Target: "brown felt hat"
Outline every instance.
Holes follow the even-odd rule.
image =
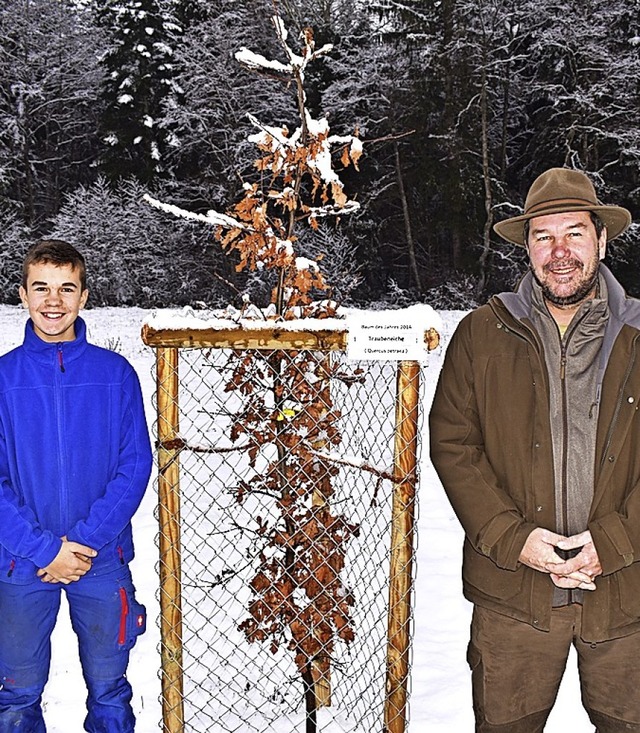
[[[631,223],[631,214],[627,209],[616,206],[607,206],[598,201],[593,184],[584,172],[565,168],[551,168],[539,176],[530,187],[525,203],[524,214],[494,224],[494,230],[507,241],[524,246],[524,222],[533,218],[552,214],[576,211],[591,211],[597,214],[607,227],[607,239],[611,240],[623,233]]]

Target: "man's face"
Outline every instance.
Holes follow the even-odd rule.
[[[531,269],[547,300],[560,307],[572,306],[581,302],[592,295],[596,284],[600,259],[604,257],[606,249],[606,229],[598,238],[595,227],[588,211],[547,215],[533,218],[530,223],[529,237],[527,244]]]
[[[82,290],[79,273],[69,265],[58,266],[51,263],[37,263],[29,266],[26,288],[20,286],[20,295],[23,305],[28,308],[37,335],[46,342],[72,341],[75,337],[75,329],[74,324],[80,311],[85,305],[88,295],[88,290]]]

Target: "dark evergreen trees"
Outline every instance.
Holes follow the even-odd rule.
[[[365,145],[359,172],[343,171],[345,183],[355,193],[362,208],[337,230],[324,228],[321,253],[336,262],[350,298],[363,302],[425,299],[440,306],[477,300],[513,284],[522,270],[522,252],[501,242],[492,232],[492,222],[518,212],[532,178],[549,166],[570,165],[590,174],[604,200],[622,204],[640,218],[640,150],[638,143],[640,96],[640,0],[520,0],[254,0],[0,0],[0,224],[16,253],[28,239],[51,231],[59,211],[77,194],[92,192],[100,173],[103,193],[125,205],[121,196],[134,195],[136,180],[165,199],[194,211],[217,209],[236,199],[242,186],[265,174],[253,167],[254,149],[247,137],[256,131],[247,113],[269,124],[279,124],[295,113],[283,76],[273,69],[259,75],[245,71],[234,56],[245,45],[276,59],[271,17],[277,8],[293,35],[312,27],[317,45],[334,44],[330,55],[307,73],[307,106],[316,119],[326,114],[333,134],[351,135],[355,124]],[[628,234],[611,245],[610,263],[630,291],[640,293],[635,223]],[[161,246],[150,250],[160,266],[173,256]],[[216,288],[197,276],[200,301]],[[130,226],[136,219],[134,206],[126,214]],[[140,215],[140,232],[150,224]],[[345,236],[351,256],[344,261]],[[343,269],[353,261],[354,277]],[[69,237],[75,226],[67,216]]]
[[[171,12],[171,6],[163,0],[96,0],[96,12],[98,25],[107,36],[107,47],[100,60],[105,72],[100,92],[103,111],[100,123],[100,135],[103,146],[100,156],[100,167],[111,180],[134,177],[143,182],[151,182],[157,174],[164,170],[164,160],[171,143],[171,130],[163,122],[166,107],[176,103],[180,91],[175,84],[174,53],[181,31]]]
[[[65,193],[91,178],[95,135],[100,109],[97,103],[99,75],[94,44],[101,42],[99,32],[92,28],[89,13],[71,0],[6,0],[0,4],[0,211],[16,213],[33,232],[42,232],[49,218],[59,209]]]

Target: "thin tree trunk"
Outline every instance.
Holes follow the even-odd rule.
[[[402,206],[405,231],[410,267],[418,292],[422,293],[422,286],[419,269],[417,261],[414,241],[412,231],[409,208],[403,180],[398,142],[394,142],[395,156],[395,163],[397,184]]]
[[[483,231],[482,250],[479,260],[480,274],[477,286],[477,296],[481,294],[486,286],[488,279],[488,262],[491,249],[491,233],[493,222],[493,203],[490,170],[489,143],[489,124],[486,63],[486,59],[483,59],[482,86],[480,98],[482,132],[481,132],[483,180],[484,184],[484,203],[486,215]]]
[[[317,703],[311,663],[308,663],[301,675],[303,680],[304,688],[305,706],[306,716],[305,733],[317,733]]]

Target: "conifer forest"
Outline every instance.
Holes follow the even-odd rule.
[[[356,136],[363,142],[359,166],[337,167],[349,197],[360,203],[356,213],[323,221],[296,244],[306,257],[318,259],[334,299],[343,304],[393,306],[425,301],[436,308],[467,308],[515,284],[526,266],[524,251],[503,242],[491,230],[496,221],[520,213],[528,187],[537,175],[550,166],[568,166],[588,172],[602,201],[627,207],[635,219],[627,234],[610,244],[607,262],[632,296],[640,293],[640,0],[0,0],[0,302],[16,304],[21,259],[37,237],[64,238],[76,244],[88,259],[92,305],[216,307],[248,299],[259,305],[269,300],[270,285],[259,270],[241,270],[203,221],[182,219],[150,206],[145,195],[194,212],[229,211],[245,189],[266,173],[257,166],[252,116],[280,129],[296,123],[296,91],[277,68],[250,69],[237,61],[237,51],[248,47],[274,59],[281,53],[272,18],[278,15],[289,30],[290,45],[311,33],[315,44],[333,47],[306,75],[306,104],[314,118],[327,118],[333,135]]]

